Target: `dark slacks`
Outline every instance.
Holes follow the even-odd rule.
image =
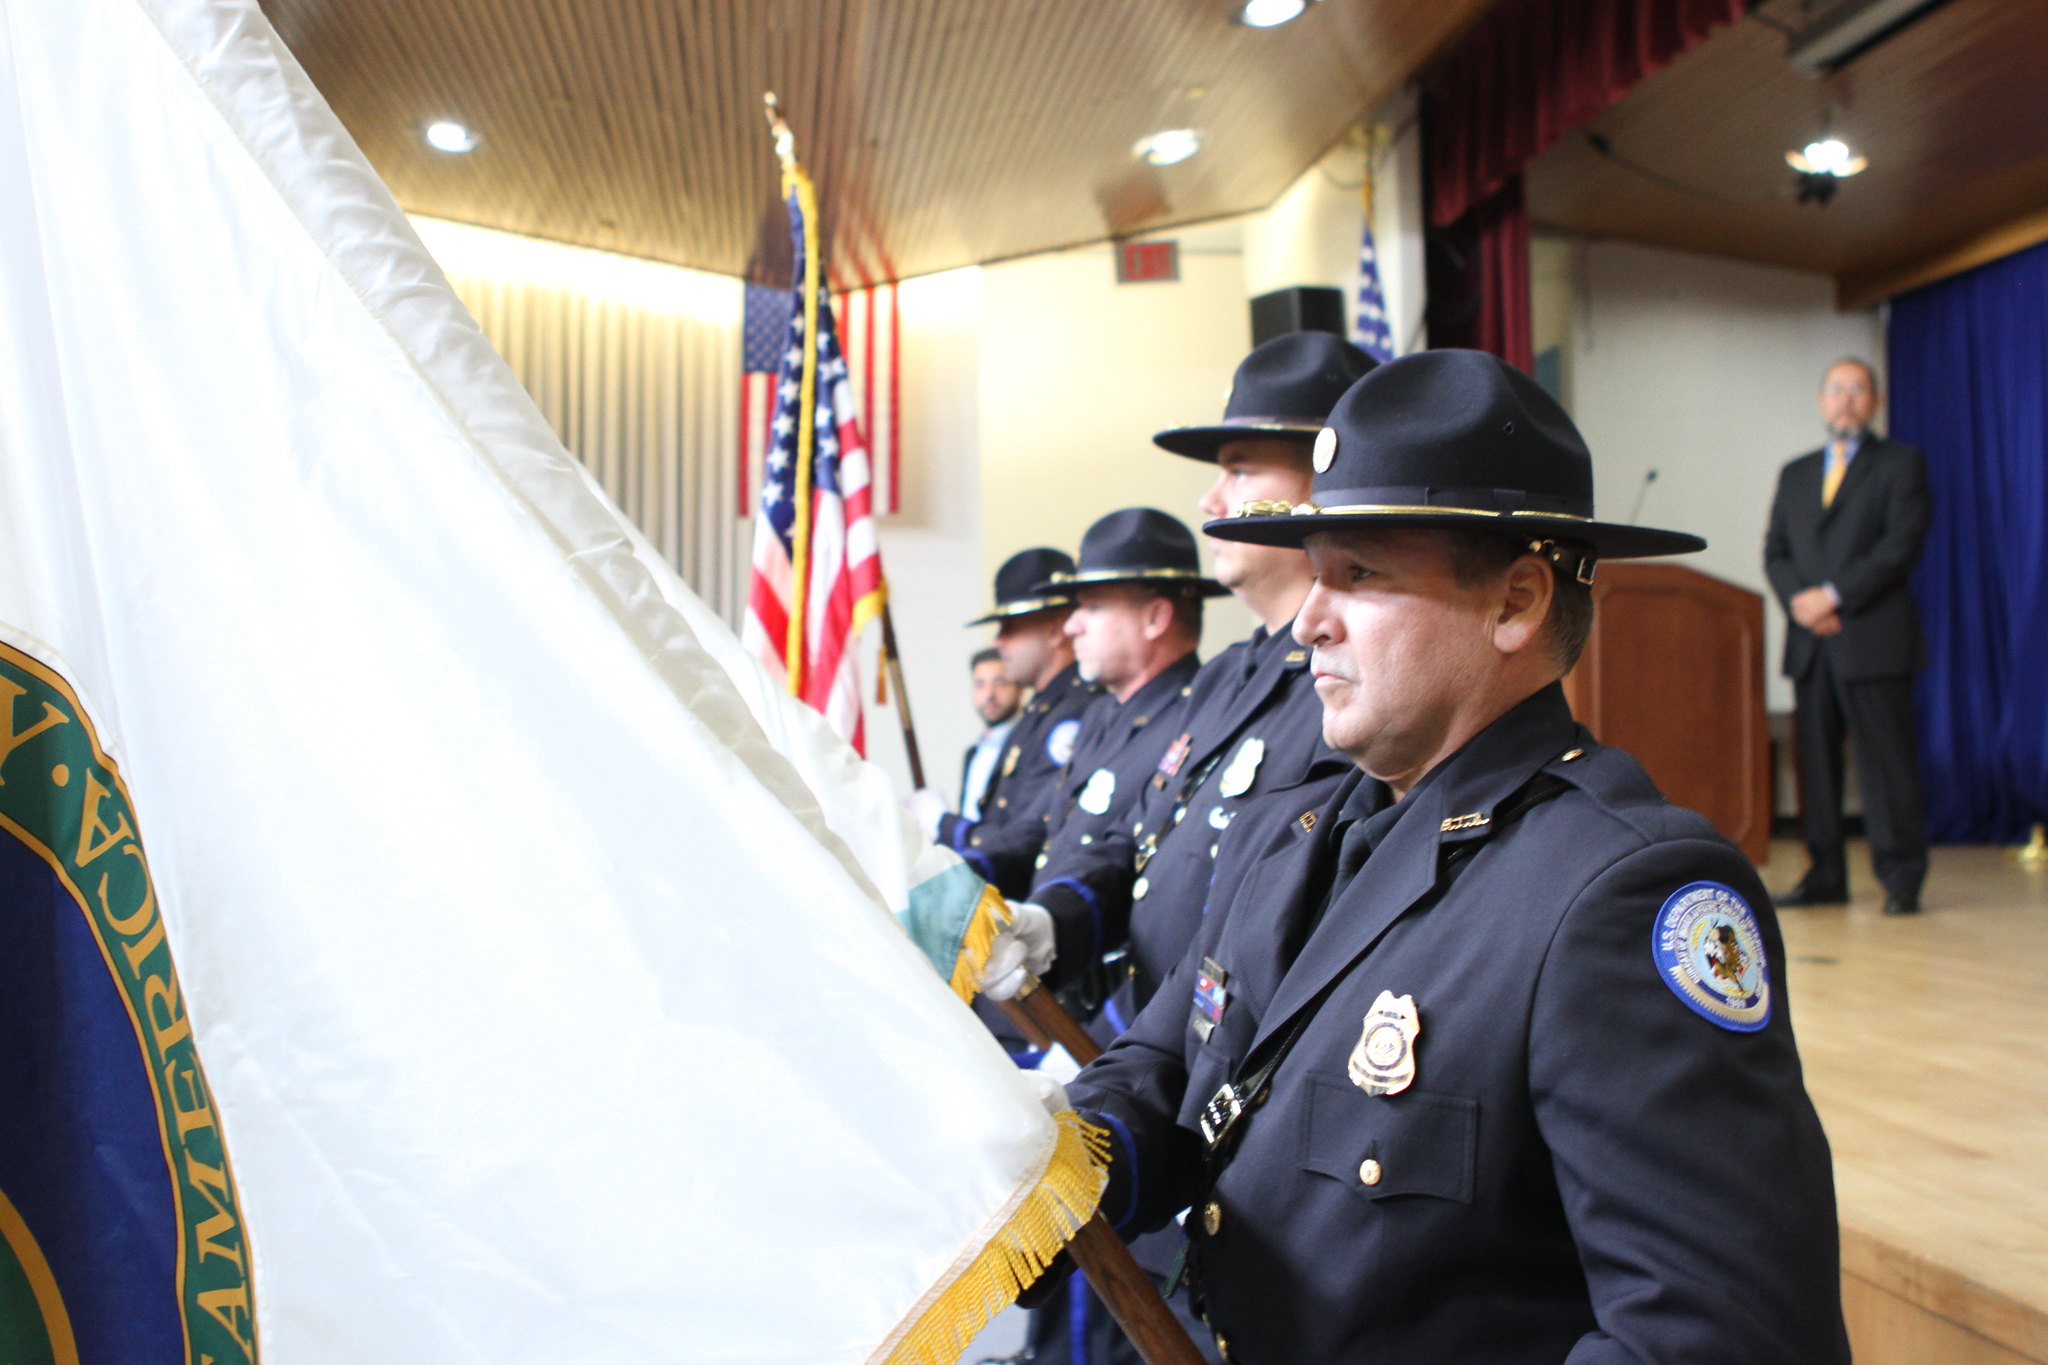
[[[1856,681],[1840,680],[1824,645],[1805,676],[1795,680],[1796,731],[1803,786],[1803,823],[1812,869],[1807,879],[1815,887],[1847,887],[1843,829],[1844,735],[1854,744],[1865,823],[1875,874],[1890,896],[1916,903],[1927,871],[1926,841],[1913,712],[1913,684],[1910,676]]]

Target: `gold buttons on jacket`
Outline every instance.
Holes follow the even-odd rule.
[[[1213,1200],[1205,1204],[1202,1213],[1202,1225],[1204,1230],[1208,1235],[1213,1236],[1219,1232],[1222,1219],[1220,1204]]]
[[[1362,1162],[1359,1168],[1359,1176],[1363,1184],[1370,1186],[1377,1186],[1383,1178],[1383,1168],[1377,1160],[1369,1158]]]
[[[1134,899],[1143,899],[1149,891],[1149,882],[1148,878],[1140,876],[1133,885],[1132,894]]]

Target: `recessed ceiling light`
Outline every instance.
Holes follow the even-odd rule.
[[[1868,166],[1868,158],[1853,153],[1849,146],[1839,138],[1825,137],[1809,143],[1803,149],[1786,152],[1786,162],[1802,174],[1817,174],[1843,178],[1855,175]]]
[[[450,153],[463,153],[473,149],[481,142],[478,136],[462,124],[451,121],[438,121],[429,125],[425,131],[425,141],[438,150]]]
[[[1139,140],[1134,146],[1134,154],[1153,166],[1170,166],[1186,160],[1200,151],[1201,137],[1194,129],[1172,129],[1157,132]]]
[[[1308,7],[1312,0],[1247,0],[1234,16],[1237,22],[1249,27],[1268,28],[1283,24],[1301,15]]]

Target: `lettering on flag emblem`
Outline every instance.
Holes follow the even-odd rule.
[[[0,1057],[0,1155],[0,1355],[9,1360],[210,1361],[217,1365],[254,1365],[258,1358],[248,1244],[215,1104],[204,1075],[128,793],[76,693],[53,668],[0,640],[0,902],[0,1031],[11,1043]],[[10,1298],[28,1311],[5,1312]]]
[[[1680,888],[1663,903],[1653,935],[1653,957],[1661,978],[1687,1007],[1716,1025],[1736,1032],[1756,1032],[1768,1025],[1771,1012],[1770,979],[1760,924],[1744,898],[1729,885],[1703,880]]]

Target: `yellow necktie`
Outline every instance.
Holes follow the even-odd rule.
[[[1823,508],[1831,506],[1845,474],[1847,462],[1845,441],[1837,440],[1830,445],[1822,492]]]

